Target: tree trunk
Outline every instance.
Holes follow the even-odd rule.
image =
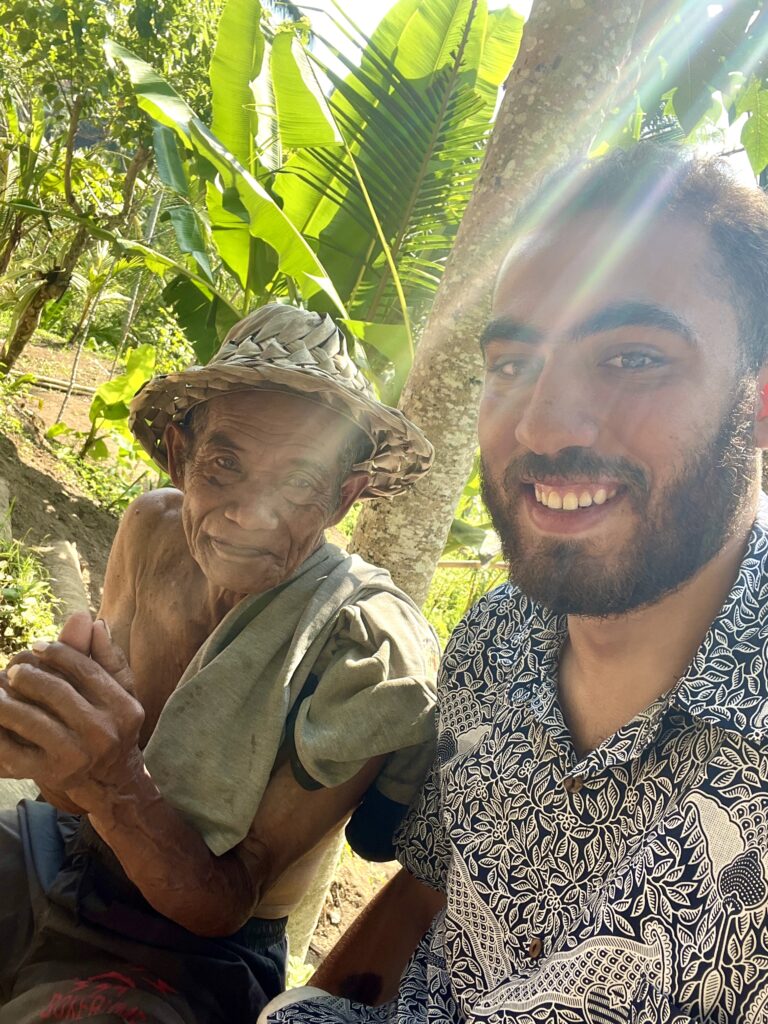
[[[70,284],[72,272],[78,260],[89,244],[90,236],[88,229],[84,226],[79,228],[64,258],[62,266],[54,268],[46,273],[44,282],[32,299],[18,322],[12,337],[8,341],[0,359],[0,372],[5,373],[14,366],[29,341],[38,327],[43,310],[48,302],[57,300],[63,296]]]
[[[399,405],[403,412],[423,429],[437,449],[433,471],[408,493],[390,501],[379,499],[363,507],[350,546],[368,560],[388,568],[399,585],[419,603],[423,602],[451,525],[457,502],[469,474],[476,445],[476,416],[482,376],[478,339],[488,314],[494,278],[509,244],[510,226],[521,203],[547,171],[588,150],[589,144],[616,97],[620,70],[629,56],[641,9],[637,0],[535,0],[523,37],[521,50],[510,75],[483,165],[461,225]]]
[[[0,253],[0,276],[4,275],[7,271],[14,253],[20,243],[23,236],[23,223],[25,218],[23,214],[19,212],[15,216],[5,245]]]

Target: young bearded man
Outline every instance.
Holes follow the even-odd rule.
[[[733,182],[725,168],[672,151],[640,146],[553,181],[524,216],[498,279],[493,314],[482,338],[486,376],[479,423],[486,500],[505,547],[512,582],[485,596],[455,632],[445,655],[439,685],[438,761],[400,836],[401,872],[317,975],[305,1001],[266,1011],[270,1023],[511,1021],[515,1024],[764,1024],[768,1016],[768,516],[760,494],[761,449],[768,445],[768,319],[768,198]]]
[[[436,638],[416,607],[384,571],[325,542],[324,529],[339,521],[356,498],[397,493],[429,468],[431,445],[401,414],[380,404],[347,354],[345,340],[330,317],[273,303],[236,324],[211,363],[150,381],[132,404],[132,429],[177,486],[141,496],[125,513],[110,557],[99,621],[73,616],[57,644],[37,644],[0,677],[0,776],[33,778],[49,802],[27,802],[0,816],[0,1023],[13,1024],[47,1020],[131,1021],[158,1024],[252,1024],[264,1003],[284,986],[286,918],[303,895],[324,853],[349,818],[347,837],[361,855],[387,860],[393,833],[433,759]]]

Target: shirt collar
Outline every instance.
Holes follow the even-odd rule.
[[[738,732],[759,742],[768,736],[768,499],[763,498],[758,516],[750,533],[746,551],[735,582],[719,614],[713,622],[688,669],[672,691],[660,698],[666,706],[675,705],[701,721]],[[514,636],[515,652],[507,664],[511,681],[509,696],[514,703],[529,703],[536,717],[552,726],[558,721],[556,687],[558,661],[565,634],[565,620],[518,593],[518,611],[522,613]]]
[[[739,733],[759,741],[768,736],[768,502],[763,498],[758,516],[750,533],[746,551],[735,582],[720,612],[713,622],[688,669],[675,688],[672,697],[673,703],[698,719]]]

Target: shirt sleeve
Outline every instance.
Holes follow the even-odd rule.
[[[342,610],[333,634],[319,657],[314,674],[314,692],[298,700],[290,736],[300,771],[311,786],[336,787],[354,776],[372,758],[386,754],[386,761],[375,785],[388,799],[407,806],[413,799],[434,755],[434,732],[435,680],[440,650],[433,632],[417,610],[391,592],[377,592]]]
[[[440,761],[436,758],[426,779],[397,834],[395,839],[398,861],[416,878],[435,889],[445,892],[447,875],[450,859],[450,849],[440,812],[440,789],[439,785]]]

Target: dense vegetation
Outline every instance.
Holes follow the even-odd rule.
[[[47,435],[93,490],[118,510],[140,489],[162,482],[126,430],[127,401],[152,373],[209,358],[233,320],[263,301],[287,299],[332,312],[345,323],[357,358],[385,401],[397,403],[480,167],[504,81],[520,47],[523,19],[510,7],[489,11],[485,0],[397,0],[369,39],[355,26],[352,5],[334,9],[349,46],[342,52],[326,41],[300,5],[242,0],[143,0],[128,5],[112,0],[8,0],[0,14],[0,367],[10,374],[29,341],[47,339],[70,349],[75,366],[84,346],[109,355],[112,379],[96,380],[88,429],[68,425],[66,406]],[[768,14],[759,0],[728,0],[720,12],[699,2],[655,4],[658,24],[633,55],[628,83],[617,89],[614,111],[594,138],[594,153],[651,134],[670,140],[687,138],[720,150],[744,148],[756,177],[768,166]],[[479,500],[476,472],[461,497],[447,555],[490,563],[498,553]],[[466,579],[454,596],[429,599],[444,632],[466,605]],[[491,571],[473,580],[471,593],[497,576]]]

